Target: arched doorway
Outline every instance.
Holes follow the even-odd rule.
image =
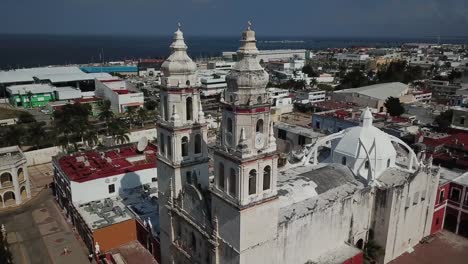
[[[24,186],[22,186],[20,190],[20,192],[22,200],[23,202],[26,198],[27,200],[27,194],[26,187]]]
[[[1,174],[0,179],[1,186],[4,187],[12,186],[13,185],[12,176],[9,172],[4,172],[6,173]]]
[[[3,193],[3,198],[5,206],[5,207],[15,205],[16,203],[15,195],[14,192],[10,191]]]
[[[359,239],[356,244],[356,247],[359,249],[363,249],[363,242],[364,244],[363,239]]]
[[[23,168],[19,168],[17,172],[18,176],[18,178],[19,182],[23,182],[25,178],[24,175],[24,173]]]

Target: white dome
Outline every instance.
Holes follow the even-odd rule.
[[[361,114],[361,122],[360,126],[350,128],[343,131],[343,136],[336,142],[332,146],[333,158],[333,162],[337,163],[341,163],[348,166],[356,175],[359,175],[368,180],[372,180],[376,178],[389,167],[394,165],[397,154],[395,148],[389,135],[372,125],[373,116],[368,108]]]

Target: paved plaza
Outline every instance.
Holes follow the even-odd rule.
[[[14,263],[35,263],[76,264],[89,263],[84,245],[72,231],[70,224],[66,222],[61,211],[54,200],[51,189],[45,189],[30,201],[21,207],[0,212],[0,224],[4,224],[7,231],[10,249],[13,255]],[[63,253],[66,247],[68,253]]]
[[[414,252],[404,254],[390,263],[393,264],[440,264],[444,263],[451,264],[464,264],[468,263],[468,239],[445,230],[443,230],[435,235],[433,238],[429,239],[427,243],[423,243],[418,245],[414,248]]]

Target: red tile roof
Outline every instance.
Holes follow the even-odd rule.
[[[59,158],[58,163],[61,169],[71,181],[83,182],[112,176],[156,167],[156,156],[157,146],[150,144],[148,145],[143,153],[139,153],[136,148],[136,145],[126,145],[100,152],[96,151],[91,151],[83,153],[79,153]],[[140,156],[141,155],[145,155],[143,159],[136,161],[129,161],[128,158]],[[88,165],[82,160],[87,161]]]

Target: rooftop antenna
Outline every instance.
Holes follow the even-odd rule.
[[[148,139],[146,137],[142,137],[138,142],[137,147],[137,151],[141,153],[145,150],[148,144]]]

